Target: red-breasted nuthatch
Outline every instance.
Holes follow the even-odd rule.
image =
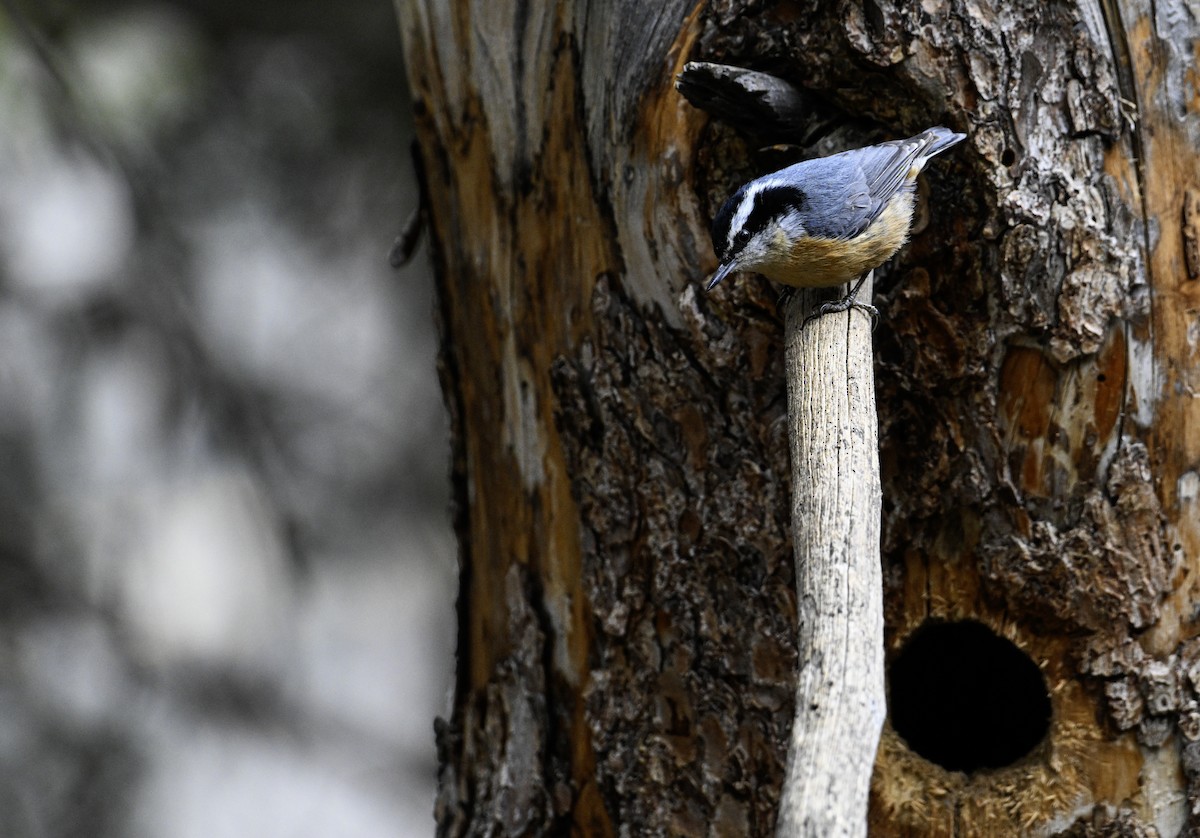
[[[706,287],[710,290],[736,270],[754,270],[782,284],[799,287],[832,287],[860,279],[845,300],[822,307],[822,313],[857,306],[853,298],[868,272],[884,263],[907,241],[913,217],[916,178],[930,158],[965,139],[965,135],[938,126],[908,139],[892,141],[801,162],[749,182],[724,203],[713,221],[712,238],[721,265]]]

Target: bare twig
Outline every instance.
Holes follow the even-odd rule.
[[[814,292],[799,292],[788,303],[786,315],[786,357],[792,461],[793,523],[799,627],[798,652],[800,667],[786,781],[777,826],[777,836],[865,836],[870,779],[885,712],[882,624],[882,587],[879,546],[881,503],[870,318],[861,311],[829,314],[802,326],[818,297]],[[871,279],[865,285],[863,299],[870,299]]]

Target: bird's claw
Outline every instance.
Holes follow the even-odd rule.
[[[784,286],[781,290],[776,302],[776,313],[782,320],[786,315],[786,311],[791,299],[795,296],[796,290],[789,286]]]
[[[815,320],[824,315],[844,311],[853,308],[859,309],[870,315],[873,332],[878,324],[879,318],[879,312],[874,306],[854,300],[852,296],[848,296],[839,300],[825,303],[816,307],[813,312],[803,322],[801,328],[806,327],[810,321]]]

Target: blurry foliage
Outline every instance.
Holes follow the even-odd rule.
[[[239,733],[208,736],[220,765],[223,743],[253,737],[247,764],[286,775],[288,759],[316,760],[306,777],[342,777],[338,752],[355,751],[373,770],[318,799],[302,834],[403,834],[411,806],[431,805],[433,767],[430,718],[449,675],[453,545],[448,531],[445,420],[434,373],[431,291],[423,258],[400,273],[387,267],[387,248],[417,200],[408,161],[408,104],[393,12],[388,2],[148,3],[2,0],[0,9],[0,255],[0,813],[2,835],[222,834],[219,828],[165,811],[179,780],[155,774],[196,730]],[[235,771],[205,781],[232,799]],[[246,834],[236,812],[225,811],[227,834]],[[269,782],[246,768],[244,783]]]

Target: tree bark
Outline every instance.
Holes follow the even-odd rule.
[[[879,280],[875,365],[884,506],[881,523],[885,646],[889,661],[930,621],[977,620],[1027,653],[1047,683],[1052,711],[1048,734],[1029,754],[1005,766],[963,774],[921,756],[886,723],[871,784],[872,835],[1200,834],[1200,406],[1200,286],[1195,265],[1200,158],[1200,104],[1195,66],[1200,14],[1187,0],[988,3],[855,0],[843,4],[597,0],[572,4],[397,0],[426,173],[443,345],[440,364],[453,427],[457,526],[461,548],[458,679],[451,718],[439,724],[439,830],[446,835],[768,835],[776,825],[797,675],[811,662],[797,658],[783,334],[770,283],[747,277],[704,295],[697,286],[716,266],[705,232],[715,208],[739,183],[787,160],[765,147],[787,139],[798,155],[820,154],[945,124],[970,137],[927,169],[927,221]],[[807,125],[730,125],[686,104],[671,83],[687,59],[749,66],[789,80],[813,106]]]

